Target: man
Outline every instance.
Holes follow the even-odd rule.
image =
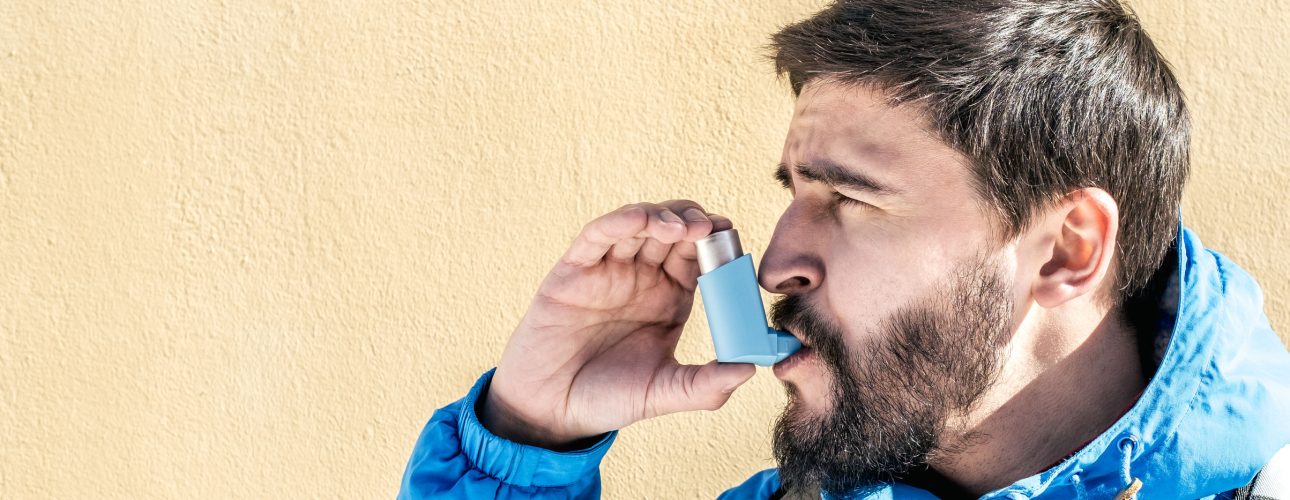
[[[796,94],[796,108],[776,176],[793,195],[761,263],[760,284],[778,295],[771,320],[808,346],[774,368],[790,398],[774,430],[777,465],[726,493],[733,498],[789,497],[1194,498],[1229,495],[1246,486],[1290,439],[1290,358],[1263,315],[1260,291],[1248,275],[1180,226],[1179,203],[1188,168],[1189,123],[1178,84],[1138,22],[1113,0],[841,1],[773,36],[774,61]],[[678,365],[672,354],[691,309],[698,272],[693,242],[733,223],[689,200],[629,205],[589,223],[544,281],[493,372],[483,375],[467,397],[436,412],[416,445],[401,487],[405,497],[585,497],[599,495],[598,464],[620,428],[664,413],[719,408],[755,368],[740,364]]]

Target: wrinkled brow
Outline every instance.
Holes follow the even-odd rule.
[[[870,177],[827,160],[822,160],[810,164],[804,163],[799,163],[794,166],[794,171],[805,180],[813,182],[822,182],[880,196],[889,196],[901,194],[899,190],[877,181]],[[787,164],[780,163],[775,172],[775,178],[786,188],[792,188],[792,178],[789,172]]]

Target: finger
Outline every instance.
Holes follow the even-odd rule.
[[[681,242],[692,242],[707,236],[711,231],[712,223],[708,216],[696,203],[686,200],[674,200],[662,204],[675,213],[680,213],[685,220],[686,230]],[[637,257],[638,261],[655,266],[663,263],[675,245],[655,240],[650,240],[645,243]]]
[[[683,240],[693,242],[708,236],[712,231],[713,227],[713,223],[707,214],[700,208],[687,208],[681,212],[686,224],[686,233]]]
[[[663,269],[666,274],[686,288],[692,290],[697,287],[697,279],[700,273],[695,246],[694,242],[682,241],[671,246],[671,250],[662,264]]]
[[[667,249],[671,243],[684,236],[685,232],[684,222],[681,217],[664,207],[650,204],[643,205],[650,214],[646,228],[634,238],[621,240],[612,247],[608,254],[610,259],[626,262],[632,262],[644,245],[650,245],[651,250],[662,244],[663,248],[661,255],[652,264],[656,266],[666,257]]]
[[[661,211],[666,210],[673,214],[682,213],[691,208],[696,208],[702,211],[702,207],[693,201],[685,200],[672,200],[659,204],[641,203],[624,206],[600,217],[587,224],[561,260],[569,264],[584,267],[598,264],[616,244],[625,239],[655,237],[667,243],[690,237],[690,232],[687,228],[680,238],[674,238],[676,229],[669,224],[652,225],[650,221],[661,222]],[[624,259],[631,253],[634,242],[616,252],[613,257]]]
[[[578,266],[590,266],[599,262],[613,246],[622,239],[634,237],[646,228],[649,217],[648,211],[640,204],[626,206],[597,218],[585,226],[562,258],[564,262]]]
[[[682,214],[690,209],[697,209],[702,212],[707,213],[703,206],[696,202],[691,200],[681,199],[672,199],[658,204],[669,209],[678,214]]]
[[[659,204],[682,216],[686,220],[687,230],[685,240],[692,241],[705,237],[713,231],[712,222],[707,211],[698,203],[691,200],[678,199],[666,201]]]
[[[659,267],[664,261],[674,245],[669,243],[664,243],[656,239],[651,238],[644,242],[642,247],[636,257],[636,261],[652,267]]]
[[[651,215],[644,236],[657,240],[663,243],[670,244],[680,240],[685,235],[685,222],[678,214],[665,207],[655,205],[650,207]]]
[[[687,241],[673,245],[671,251],[663,263],[663,267],[666,273],[674,279],[690,288],[697,286],[696,280],[699,273],[697,261],[697,247],[692,243]],[[706,218],[710,221],[710,233],[722,231],[732,228],[734,224],[727,218],[717,214],[706,214]],[[700,239],[708,235],[704,234]]]
[[[642,237],[635,237],[618,241],[617,243],[613,244],[607,254],[608,259],[625,262],[631,262],[636,256],[638,252],[647,239]]]
[[[724,405],[735,389],[751,378],[756,372],[755,365],[742,363],[719,363],[714,360],[704,365],[685,365],[675,364],[661,369],[665,371],[655,378],[655,385],[651,388],[653,401],[652,409],[656,416],[682,411],[705,410],[715,410]]]
[[[727,230],[733,228],[733,223],[729,218],[716,214],[708,214],[709,219],[712,221],[713,225],[712,232],[718,232]]]
[[[656,205],[643,203],[626,206],[598,218],[585,226],[563,258],[564,262],[577,266],[589,266],[597,264],[616,246],[621,244],[611,257],[623,260],[631,260],[646,237],[656,237],[674,240],[683,234],[684,228],[679,215],[661,213],[666,211]],[[637,242],[627,240],[641,239]]]

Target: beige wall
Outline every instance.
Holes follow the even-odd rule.
[[[456,399],[494,362],[541,276],[585,220],[628,201],[689,197],[731,216],[742,227],[747,247],[759,256],[788,197],[770,179],[791,110],[791,99],[758,52],[775,28],[813,12],[822,2],[608,2],[610,7],[559,1],[141,2],[0,1],[0,497],[387,497],[394,494],[413,441],[434,409]],[[1290,77],[1287,6],[1276,1],[1140,0],[1139,11],[1181,76],[1196,118],[1194,175],[1185,202],[1186,221],[1211,245],[1229,253],[1263,282],[1273,326],[1290,333],[1290,270],[1283,248],[1290,226],[1286,80]],[[720,412],[668,416],[623,431],[603,468],[609,498],[710,497],[771,463],[768,430],[782,400],[779,384],[764,370]],[[701,363],[710,354],[701,319],[682,338],[681,360]]]

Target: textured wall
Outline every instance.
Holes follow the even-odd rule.
[[[822,2],[615,2],[610,7],[570,1],[141,2],[0,1],[0,497],[320,497],[365,498],[392,496],[414,439],[433,410],[461,396],[477,375],[492,365],[541,277],[585,220],[628,201],[689,197],[731,216],[741,226],[747,247],[759,256],[788,197],[770,180],[791,111],[790,96],[758,54],[769,32],[814,11]],[[1139,11],[1182,77],[1196,118],[1195,173],[1185,200],[1186,219],[1210,244],[1231,254],[1263,281],[1274,326],[1290,333],[1290,267],[1285,258],[1287,168],[1288,7],[1275,1],[1141,0]],[[674,415],[625,430],[604,465],[609,498],[709,497],[771,463],[768,430],[783,398],[778,383],[764,370],[720,412]],[[681,341],[682,361],[707,360],[706,328],[698,321]]]

